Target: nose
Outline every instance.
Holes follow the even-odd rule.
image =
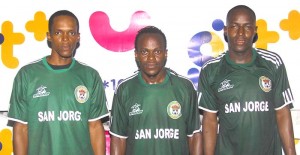
[[[153,51],[150,51],[147,58],[150,60],[151,60],[155,59],[155,55]]]
[[[62,36],[62,40],[65,41],[69,40],[69,38],[68,34],[64,33]]]
[[[244,33],[244,28],[241,26],[239,26],[238,31],[238,35],[243,35]]]

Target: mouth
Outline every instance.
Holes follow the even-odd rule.
[[[245,39],[237,39],[236,42],[237,45],[244,45],[246,41]]]
[[[160,65],[156,63],[146,63],[144,66],[148,68],[154,68]]]

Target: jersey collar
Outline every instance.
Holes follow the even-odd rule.
[[[56,73],[60,73],[65,72],[71,69],[75,64],[75,60],[73,57],[72,60],[71,64],[68,68],[55,70],[50,66],[49,65],[46,58],[48,57],[46,55],[42,60],[43,63],[46,68],[51,71]]]

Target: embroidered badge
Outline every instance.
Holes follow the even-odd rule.
[[[169,116],[173,119],[177,119],[181,117],[182,113],[181,112],[181,106],[177,101],[173,101],[169,103],[167,107],[167,112]]]
[[[133,111],[129,112],[129,116],[140,114],[144,111],[140,109],[140,104],[135,103],[131,108],[132,110]]]
[[[261,88],[264,92],[269,92],[270,91],[272,87],[272,83],[270,79],[268,77],[262,76],[259,78],[259,84]]]
[[[79,85],[81,86],[77,86],[75,89],[74,93],[76,100],[80,103],[84,103],[88,100],[89,96],[89,92],[87,88],[85,86]]]
[[[224,81],[220,83],[220,88],[218,88],[218,92],[219,92],[230,89],[234,87],[234,85],[230,84],[230,81],[232,80],[225,79]]]
[[[50,92],[47,92],[46,89],[47,87],[42,85],[36,89],[36,94],[33,95],[33,99],[34,98],[42,97],[50,95]]]

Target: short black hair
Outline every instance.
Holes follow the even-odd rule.
[[[229,17],[230,19],[232,15],[235,11],[240,10],[244,10],[249,12],[254,21],[256,21],[256,15],[254,11],[249,7],[245,5],[238,5],[232,8],[228,11],[226,19],[226,23],[228,23]]]
[[[164,43],[165,47],[166,50],[167,48],[167,42],[165,34],[158,28],[154,26],[147,26],[139,30],[135,38],[135,49],[137,49],[137,44],[138,40],[140,37],[141,36],[144,34],[150,33],[157,34],[161,35],[163,38]]]
[[[79,22],[77,17],[71,12],[67,10],[60,10],[51,15],[51,18],[50,16],[48,24],[48,28],[49,34],[52,30],[50,29],[52,28],[55,17],[62,16],[69,16],[74,18],[76,22],[77,28],[77,32],[79,32]]]

